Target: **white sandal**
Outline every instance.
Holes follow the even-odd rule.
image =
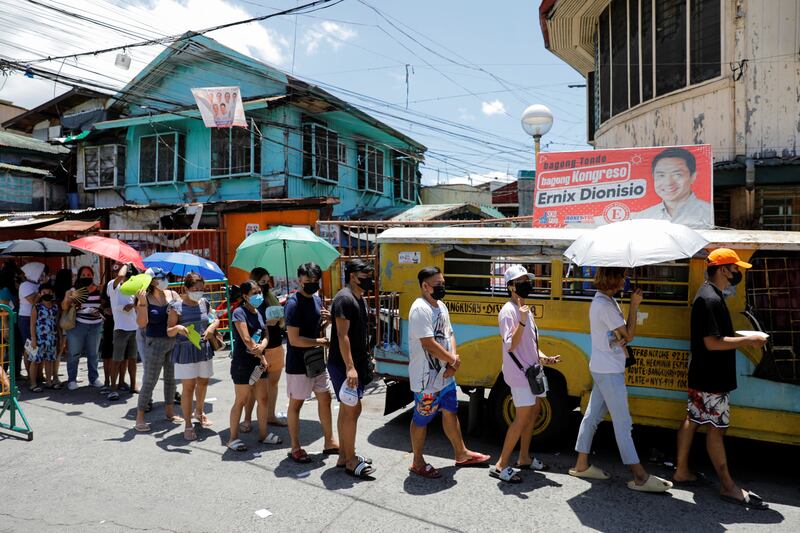
[[[276,435],[272,433],[269,433],[261,442],[265,444],[276,445],[280,444],[283,442],[280,436]]]

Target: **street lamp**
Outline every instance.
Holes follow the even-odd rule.
[[[533,104],[526,108],[521,117],[521,123],[525,132],[534,138],[535,146],[535,155],[537,164],[540,148],[540,140],[543,135],[550,131],[553,124],[553,115],[549,108],[541,104]]]

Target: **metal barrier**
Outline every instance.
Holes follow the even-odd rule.
[[[10,307],[4,304],[0,304],[0,374],[4,373],[7,364],[8,375],[0,375],[0,415],[0,428],[25,435],[28,441],[33,440],[33,432],[18,401],[19,392],[16,385],[15,350],[16,326],[16,315]],[[21,419],[24,426],[17,426],[17,416]],[[7,413],[9,417],[9,423],[2,421]]]
[[[215,311],[220,320],[220,325],[217,330],[223,334],[227,341],[232,352],[233,346],[233,337],[229,319],[231,311],[229,293],[229,286],[227,278],[222,280],[204,280],[204,292],[205,296],[209,301],[211,309]],[[172,289],[182,295],[185,290],[185,285],[181,282],[174,282],[169,284]],[[221,317],[221,311],[223,312]]]
[[[188,252],[211,260],[217,263],[225,273],[228,267],[227,248],[226,240],[227,236],[226,230],[218,229],[151,230],[132,230],[120,229],[118,230],[99,230],[97,234],[118,239],[133,247],[144,257],[157,252]]]

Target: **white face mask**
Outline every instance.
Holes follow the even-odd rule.
[[[204,293],[203,291],[189,291],[187,294],[190,299],[196,302],[199,302],[202,297],[203,297]]]
[[[167,290],[169,286],[169,282],[167,280],[163,279],[159,279],[158,281],[157,279],[156,285],[159,289],[163,290]]]

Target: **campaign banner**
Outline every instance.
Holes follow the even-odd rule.
[[[237,126],[246,128],[247,124],[240,92],[238,86],[224,87],[191,88],[191,90],[206,127],[212,127],[223,128]]]
[[[555,227],[596,226],[631,219],[662,219],[696,228],[713,228],[713,190],[712,155],[710,145],[682,146],[563,152],[541,152],[538,159],[535,180],[533,215],[533,227]]]

